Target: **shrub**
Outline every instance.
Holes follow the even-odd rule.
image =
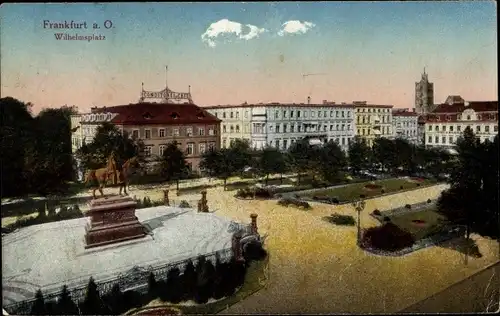
[[[416,185],[417,187],[421,187],[419,186],[422,184],[418,183]]]
[[[404,186],[402,184],[400,187],[400,190],[403,190],[404,188]]]
[[[363,199],[367,196],[364,194],[360,194],[360,198]]]
[[[385,190],[383,189],[381,189],[381,193],[384,194],[385,192]]]
[[[429,200],[428,198],[427,203],[431,203],[432,202],[430,198]]]
[[[267,253],[263,248],[261,243],[260,243],[256,241],[252,241],[244,245],[243,252],[243,257],[244,257],[246,261],[250,262],[256,260],[260,260],[266,257]]]
[[[269,198],[273,195],[271,193],[268,189],[258,188],[255,191],[255,196],[261,198]]]
[[[300,201],[302,200],[291,198],[283,198],[278,201],[278,203],[279,205],[289,207],[287,206],[292,205],[297,207],[301,207],[305,209],[310,209],[311,207],[309,203],[305,201]]]
[[[383,221],[386,222],[390,222],[391,221],[390,217],[386,216],[384,216]]]
[[[367,246],[381,250],[390,251],[395,251],[410,247],[414,244],[415,241],[413,235],[401,229],[397,226],[390,222],[385,222],[382,226],[374,227],[369,228],[365,230],[362,239],[362,245]]]
[[[348,215],[332,214],[329,218],[328,216],[328,221],[337,225],[344,225],[351,226],[355,225],[355,221],[353,217]]]
[[[179,205],[180,208],[189,208],[191,207],[189,203],[185,200],[182,200]]]
[[[405,207],[405,208],[410,209],[412,208],[410,204],[406,204]]]
[[[373,214],[377,216],[381,216],[382,215],[380,211],[377,209],[376,208],[373,212]]]
[[[289,198],[283,198],[278,201],[278,203],[279,205],[287,207],[291,204],[293,204],[293,199]]]

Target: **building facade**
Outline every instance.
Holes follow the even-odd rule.
[[[420,82],[415,82],[415,103],[414,107],[418,115],[423,115],[431,112],[435,109],[434,100],[434,88],[433,83],[429,82],[428,78],[428,74],[426,73],[424,67],[424,71],[421,77]]]
[[[483,142],[487,139],[493,141],[494,137],[498,134],[498,101],[488,101],[474,102],[457,103],[451,104],[445,103],[438,106],[433,113],[426,115],[425,131],[425,145],[431,147],[453,148],[457,140],[463,133],[467,126],[471,127],[476,136]]]
[[[392,129],[394,138],[401,138],[406,140],[410,143],[414,144],[418,144],[418,116],[414,109],[410,112],[409,109],[392,109]]]
[[[354,101],[353,104],[355,108],[356,134],[360,137],[365,140],[366,144],[371,147],[375,138],[382,137],[389,138],[393,138],[392,125],[392,105],[377,105],[369,104],[365,101]]]
[[[325,101],[321,104],[287,104],[277,103],[245,104],[237,106],[214,106],[205,108],[211,113],[222,119],[222,126],[226,126],[226,134],[223,127],[221,138],[222,146],[229,146],[231,141],[237,138],[249,139],[252,147],[259,149],[269,146],[275,147],[281,150],[286,150],[295,142],[307,137],[313,143],[323,143],[330,140],[336,141],[342,149],[347,150],[350,140],[355,136],[354,113],[354,105],[340,104]],[[241,126],[249,126],[249,128],[242,131]],[[236,113],[239,113],[240,120],[236,120]],[[236,125],[240,125],[240,132],[236,130]]]

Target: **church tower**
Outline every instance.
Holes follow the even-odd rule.
[[[434,94],[433,83],[429,82],[427,74],[424,67],[424,71],[421,77],[420,82],[415,82],[415,110],[418,115],[423,115],[433,111],[435,107],[434,104]]]

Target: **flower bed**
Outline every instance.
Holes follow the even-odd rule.
[[[294,206],[305,209],[310,209],[311,207],[308,202],[293,198],[283,198],[278,201],[278,203],[279,205],[287,207],[291,205]]]
[[[371,190],[379,190],[383,188],[381,185],[375,184],[374,183],[370,183],[366,185],[365,184],[364,189]]]

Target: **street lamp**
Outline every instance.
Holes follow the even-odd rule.
[[[358,215],[357,228],[357,241],[358,245],[359,245],[361,237],[360,224],[360,214],[364,209],[366,205],[366,202],[360,198],[360,200],[353,202],[352,205],[355,209],[356,210]]]

